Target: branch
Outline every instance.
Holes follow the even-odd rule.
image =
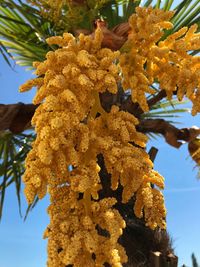
[[[150,132],[154,133],[161,134],[165,137],[166,142],[172,146],[178,148],[183,144],[183,141],[188,142],[189,142],[195,139],[200,133],[200,129],[196,127],[179,129],[172,125],[168,122],[162,119],[148,119],[140,122],[138,126],[137,125],[137,130],[143,133],[147,133]]]
[[[30,122],[35,111],[37,107],[36,105],[30,104],[19,103],[15,104],[10,104],[8,105],[0,104],[0,131],[9,130],[14,133],[19,133],[30,127]]]

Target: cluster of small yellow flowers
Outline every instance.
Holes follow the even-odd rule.
[[[109,0],[94,0],[90,1],[80,0],[27,0],[28,2],[39,9],[41,14],[44,18],[48,18],[61,28],[74,29],[76,25],[80,25],[84,20],[86,18],[92,21],[94,20],[96,15],[98,14],[98,10],[102,8],[105,4],[109,2]]]
[[[87,266],[91,267],[98,266],[104,266],[105,261],[106,262],[115,267],[122,266],[121,263],[126,262],[127,258],[125,251],[119,244],[116,245],[118,239],[121,234],[125,224],[118,212],[111,207],[117,202],[114,198],[106,198],[97,202],[98,201],[91,200],[89,213],[85,213],[85,206],[84,199],[77,199],[78,193],[72,191],[69,186],[65,185],[60,188],[50,188],[51,204],[48,209],[51,221],[44,234],[44,237],[49,239],[48,246],[48,266],[54,267],[59,266],[67,266],[71,264],[76,267]]]
[[[149,8],[142,8],[138,7],[135,14],[130,17],[129,22],[131,28],[128,41],[124,49],[128,46],[128,52],[123,53],[120,58],[120,63],[124,77],[123,86],[125,90],[131,88],[132,92],[132,100],[139,103],[141,107],[145,112],[149,110],[147,103],[145,93],[153,94],[154,90],[150,87],[156,79],[160,85],[160,89],[165,90],[168,98],[171,99],[174,92],[176,92],[178,99],[181,100],[185,94],[193,103],[193,107],[192,114],[194,115],[200,111],[200,57],[191,55],[188,51],[194,51],[200,49],[200,33],[195,33],[197,30],[197,25],[194,25],[189,28],[185,27],[170,35],[163,41],[160,40],[164,34],[164,30],[172,28],[174,26],[169,21],[173,14],[171,11],[168,12],[161,10]]]
[[[136,131],[135,126],[139,121],[132,115],[126,112],[122,111],[121,112],[117,106],[112,106],[110,113],[106,113],[94,120],[89,121],[88,124],[91,134],[91,141],[93,149],[97,151],[96,154],[99,152],[103,155],[106,168],[111,175],[111,189],[116,190],[120,184],[123,186],[122,201],[124,203],[128,202],[133,195],[145,185],[148,184],[148,185],[152,184],[157,186],[162,189],[164,188],[164,179],[157,171],[152,170],[153,164],[148,155],[144,149],[147,139],[145,135]],[[164,221],[165,217],[164,214],[160,214],[160,218],[157,213],[157,217],[151,217],[153,224],[147,224],[151,227],[154,228],[159,225],[160,227],[165,228],[164,222],[162,225],[157,221],[161,220]],[[141,208],[145,207],[145,217],[148,223],[149,218],[146,214],[146,210],[151,207],[145,204]],[[151,190],[146,192],[144,198],[148,199],[148,194],[153,197]],[[137,144],[139,147],[131,145],[131,143]],[[136,194],[136,199],[140,197],[140,194]],[[164,206],[164,202],[162,202],[163,208]],[[153,205],[152,199],[151,204]],[[137,211],[136,214],[138,216]]]
[[[160,82],[160,88],[166,90],[167,95],[170,100],[174,91],[177,91],[177,96],[179,100],[182,100],[185,95],[193,102],[192,115],[196,115],[197,112],[200,112],[200,56],[194,56],[189,54],[188,51],[194,51],[200,49],[200,33],[196,33],[198,26],[195,24],[189,28],[185,27],[181,29],[177,32],[171,35],[163,41],[159,42],[159,46],[158,51],[164,49],[166,54],[160,57],[159,60],[155,58],[155,70],[154,74]]]
[[[143,216],[143,212],[144,212],[145,222],[146,220],[146,225],[153,229],[157,228],[155,227],[165,228],[166,226],[165,217],[166,219],[166,209],[164,203],[164,198],[162,193],[157,189],[152,186],[154,184],[160,188],[161,189],[165,188],[164,187],[164,179],[161,175],[156,172],[152,170],[152,171],[149,176],[145,175],[143,178],[143,182],[138,190],[136,194],[136,199],[134,207],[134,211],[137,217],[141,218]]]
[[[63,6],[69,5],[68,4],[72,1],[66,0],[28,0],[31,4],[37,6],[41,11],[42,16],[46,17],[50,17],[53,21],[58,22],[61,17],[62,10]]]
[[[124,249],[119,245],[118,240],[123,230],[125,223],[118,211],[113,208],[116,203],[115,198],[105,198],[99,201],[99,191],[102,187],[99,173],[100,167],[97,162],[97,156],[102,153],[107,170],[111,175],[111,188],[116,191],[120,183],[123,187],[122,202],[127,202],[136,193],[137,200],[141,199],[143,205],[140,214],[144,206],[144,215],[148,226],[154,229],[157,225],[164,228],[163,219],[161,195],[155,190],[147,190],[151,183],[163,188],[163,181],[160,175],[152,170],[153,165],[145,149],[147,138],[144,134],[137,132],[135,127],[139,122],[134,116],[124,111],[120,111],[118,106],[112,106],[110,113],[105,112],[101,105],[99,94],[103,92],[117,93],[117,83],[120,78],[119,73],[119,68],[115,60],[119,58],[119,51],[114,52],[106,48],[101,48],[102,36],[101,30],[97,28],[94,37],[81,34],[78,38],[66,33],[63,37],[55,36],[48,39],[47,43],[58,45],[59,49],[47,53],[45,62],[35,62],[36,74],[43,78],[35,78],[21,86],[20,91],[29,90],[33,85],[38,88],[33,104],[39,104],[31,122],[35,127],[37,137],[25,162],[26,169],[23,179],[25,183],[25,192],[28,202],[32,203],[36,194],[40,199],[45,195],[48,189],[51,203],[48,209],[50,224],[45,233],[49,240],[48,245],[48,267],[64,267],[71,264],[75,267],[89,266],[103,267],[106,262],[113,267],[121,267],[127,259]],[[141,197],[138,190],[143,192]],[[68,170],[71,165],[73,170]],[[156,209],[152,208],[155,203]]]
[[[166,12],[162,10],[150,8],[146,8],[136,7],[136,13],[132,15],[129,19],[130,28],[131,28],[127,45],[130,47],[128,53],[123,53],[120,58],[120,63],[122,70],[124,79],[123,82],[123,86],[125,90],[131,88],[133,102],[138,102],[144,111],[148,111],[148,107],[146,99],[145,93],[154,93],[154,90],[149,86],[154,82],[154,78],[152,72],[152,67],[151,60],[149,60],[149,54],[152,47],[157,46],[156,43],[159,41],[163,34],[163,29],[170,29],[173,25],[168,21],[172,16],[174,12]]]
[[[53,37],[48,39],[49,44],[56,44],[61,47],[55,51],[47,53],[45,62],[35,62],[36,74],[44,77],[34,79],[21,86],[21,91],[29,90],[33,86],[37,86],[38,90],[34,99],[34,104],[40,104],[33,117],[32,122],[37,133],[37,137],[26,160],[26,171],[23,178],[25,185],[25,193],[29,204],[33,201],[36,194],[41,198],[45,195],[47,188],[51,198],[51,204],[48,210],[50,217],[50,224],[45,234],[49,239],[48,248],[48,267],[72,265],[76,267],[87,266],[102,266],[106,261],[112,266],[118,267],[127,260],[125,252],[117,242],[126,224],[118,212],[111,207],[116,203],[116,199],[105,199],[98,201],[98,192],[101,188],[99,173],[100,169],[97,163],[97,154],[100,153],[90,137],[94,135],[88,122],[95,120],[96,114],[105,114],[99,99],[99,93],[107,91],[117,93],[118,68],[114,63],[119,54],[108,49],[101,49],[102,35],[100,29],[97,29],[94,38],[82,35],[76,40],[71,34],[65,34],[61,37]],[[108,236],[100,234],[97,229],[108,232]],[[73,170],[68,170],[69,165],[73,166]],[[139,133],[137,138],[139,143]]]

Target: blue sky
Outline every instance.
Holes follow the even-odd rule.
[[[166,144],[161,137],[150,143],[157,147],[159,151],[155,161],[155,169],[159,171],[165,178],[166,182],[166,187],[164,192],[168,214],[167,219],[168,230],[172,238],[176,253],[179,257],[179,267],[184,263],[189,267],[191,267],[191,252],[195,253],[200,263],[200,231],[199,227],[200,217],[200,213],[199,209],[200,203],[200,180],[196,180],[197,170],[193,170],[195,163],[188,157],[187,144],[183,145],[180,149],[176,149]],[[0,224],[0,267],[46,267],[46,240],[42,239],[43,232],[47,225],[49,220],[46,211],[48,204],[48,197],[42,200],[30,214],[25,223],[19,216],[16,196],[14,187],[10,187],[6,194],[5,204],[3,218]],[[15,67],[15,71],[12,71],[0,56],[0,103],[12,103],[21,102],[30,103],[35,90],[22,94],[18,92],[18,87],[31,76],[31,72],[25,72],[24,68]],[[177,126],[181,128],[196,125],[200,127],[200,115],[193,117],[189,113],[179,120],[183,123]],[[26,208],[26,203],[22,195],[22,204],[24,213]]]

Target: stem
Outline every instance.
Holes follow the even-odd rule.
[[[93,96],[95,100],[95,104],[93,105],[89,114],[89,117],[94,118],[96,117],[97,113],[104,114],[105,112],[106,111],[102,108],[99,96],[99,93],[95,91],[93,91]]]

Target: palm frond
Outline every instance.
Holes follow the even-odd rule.
[[[118,5],[114,3],[112,2],[114,1],[110,1],[102,7],[99,11],[100,16],[106,20],[108,24],[108,27],[111,28],[120,23],[123,22],[123,18],[124,17],[120,16],[119,9]]]
[[[50,22],[41,17],[37,9],[34,8],[23,3],[17,5],[16,1],[8,0],[10,1],[1,1],[0,8],[0,51],[8,63],[11,55],[15,60],[17,56],[17,63],[20,65],[27,66],[31,67],[34,61],[41,61],[45,59],[45,55],[50,48],[46,43],[45,39],[54,34],[53,28]]]
[[[21,201],[20,197],[21,191],[21,177],[24,172],[24,161],[28,152],[31,148],[31,142],[35,139],[35,135],[32,133],[26,133],[28,134],[23,133],[15,135],[10,132],[5,131],[0,133],[0,219],[1,219],[3,208],[6,190],[9,186],[13,184],[15,185],[20,215],[21,213]]]
[[[125,20],[126,22],[132,13],[133,14],[135,12],[135,8],[141,4],[141,1],[139,0],[137,1],[128,1],[128,3],[125,3],[123,6],[123,17]]]
[[[150,111],[146,113],[145,112],[142,116],[143,119],[153,118],[158,119],[158,118],[161,119],[179,118],[182,113],[190,112],[190,109],[188,108],[177,108],[178,105],[182,105],[187,103],[189,101],[180,101],[173,99],[175,100],[166,100],[158,102],[154,105],[152,106]],[[173,120],[166,120],[169,122],[174,124],[178,123]]]
[[[40,199],[36,196],[32,204],[29,204],[26,210],[25,216],[24,217],[24,221],[27,219],[29,212],[33,210],[33,209],[37,204],[39,200]]]
[[[12,68],[13,68],[12,64],[14,61],[13,57],[12,57],[11,53],[9,53],[6,47],[0,42],[0,53],[3,57],[7,64]]]
[[[157,140],[159,136],[160,138],[161,134],[157,133],[153,133],[149,132],[146,134],[150,140]]]
[[[142,5],[145,7],[147,7],[151,5],[153,1],[154,0],[148,0]]]

